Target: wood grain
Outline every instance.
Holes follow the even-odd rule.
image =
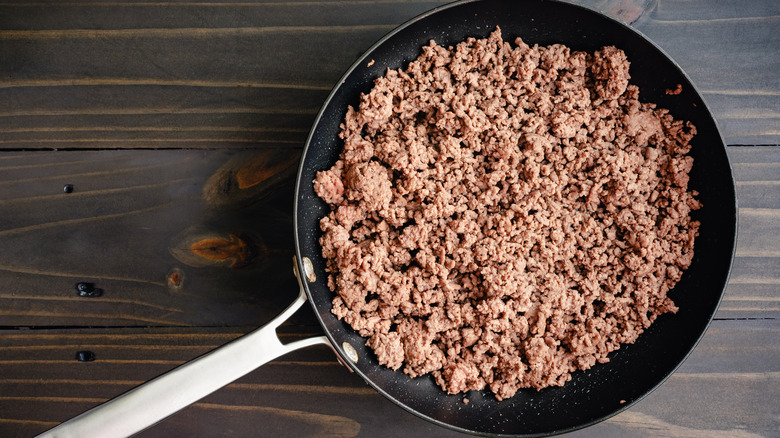
[[[204,192],[211,177],[232,163],[252,162],[254,157],[268,155],[264,152],[175,150],[152,151],[40,152],[5,156],[0,162],[0,215],[6,218],[0,226],[0,245],[5,249],[0,257],[0,294],[5,304],[0,310],[0,326],[85,325],[117,326],[138,325],[260,325],[287,306],[297,290],[292,272],[291,176],[265,187],[262,181],[233,193],[220,192],[224,197]],[[226,237],[243,234],[263,250],[240,269],[191,263],[193,258],[177,257],[181,250],[189,252],[188,239],[210,236]],[[99,298],[78,298],[74,286],[80,281],[92,282],[106,292]],[[175,269],[183,275],[183,284],[172,289],[166,280]],[[63,184],[73,184],[73,193],[63,193]],[[289,168],[296,164],[280,155]]]
[[[291,269],[292,233],[290,174],[287,179],[273,182],[274,192],[255,186],[222,196],[206,191],[214,174],[235,175],[236,169],[267,152],[177,150],[163,151],[45,151],[7,155],[0,162],[0,233],[0,246],[6,249],[0,255],[0,296],[5,304],[0,309],[0,326],[93,326],[262,325],[294,298],[296,289]],[[780,150],[766,147],[731,147],[728,151],[734,167],[740,205],[738,241],[732,278],[717,318],[780,317],[780,302],[775,292],[780,281],[780,185]],[[227,240],[242,234],[264,249],[242,269],[230,269],[232,262],[214,263],[191,252],[192,242],[210,238]],[[106,292],[100,298],[79,298],[73,286],[80,281],[93,282]],[[181,286],[172,289],[166,279],[175,269],[185,277]],[[73,183],[74,193],[64,194],[62,186]],[[282,154],[276,162],[287,160]]]
[[[360,53],[396,25],[443,2],[391,2],[184,3],[167,5],[124,2],[76,2],[53,6],[21,3],[0,3],[0,51],[5,59],[0,68],[0,148],[237,148],[287,145],[300,148],[317,111],[335,82]]]
[[[0,435],[5,436],[29,436],[97,404],[241,334],[241,329],[137,329],[118,335],[100,329],[48,330],[33,334],[9,330],[0,335],[0,366],[4,371],[0,379]],[[328,348],[315,347],[290,354],[265,366],[139,435],[144,437],[187,436],[233,436],[230,431],[271,430],[282,434],[293,420],[307,435],[340,436],[385,436],[387,424],[392,424],[393,435],[405,433],[432,436],[453,436],[457,434],[430,425],[395,406],[372,390],[358,377],[337,363]],[[627,412],[572,436],[637,437],[660,434],[664,436],[771,436],[778,426],[779,405],[762,401],[780,398],[780,348],[772,341],[780,335],[780,325],[775,321],[716,321],[692,355],[666,383]],[[95,352],[96,360],[92,362],[77,362],[74,353],[85,349]],[[738,424],[750,424],[750,432],[739,429]],[[214,421],[197,421],[204,414]]]
[[[739,219],[737,246],[732,274],[722,302],[715,318],[780,318],[780,296],[776,293],[780,287],[780,251],[780,191],[780,149],[773,147],[729,147],[728,151],[735,177],[739,207]]]
[[[179,3],[73,2],[55,5],[43,3],[0,3],[0,52],[5,60],[0,66],[0,149],[107,148],[240,148],[274,146],[300,147],[316,113],[328,92],[353,61],[376,40],[401,22],[444,2],[319,2],[261,3]],[[730,144],[779,144],[780,95],[774,86],[780,80],[778,58],[763,52],[758,40],[772,48],[780,45],[777,29],[780,12],[775,1],[751,1],[752,8],[734,8],[730,3],[699,0],[680,5],[659,1],[636,26],[681,64],[705,96]]]

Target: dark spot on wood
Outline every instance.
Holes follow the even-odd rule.
[[[63,188],[63,192],[67,194],[72,193],[74,190],[74,186],[71,184],[65,184]]]
[[[81,362],[90,362],[95,360],[96,359],[96,355],[91,351],[85,350],[81,351],[76,352],[76,360],[80,361]]]
[[[170,288],[178,289],[182,287],[184,279],[184,274],[179,268],[175,268],[168,274],[166,282]]]
[[[79,296],[84,297],[98,297],[103,294],[103,290],[95,287],[95,283],[83,282],[78,282],[75,286]]]

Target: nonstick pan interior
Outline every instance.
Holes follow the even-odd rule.
[[[346,342],[358,352],[359,361],[349,365],[379,392],[411,412],[445,427],[474,434],[535,436],[562,433],[589,425],[622,411],[654,389],[679,366],[704,333],[718,305],[727,282],[735,245],[736,207],[734,183],[723,140],[709,110],[687,76],[660,49],[628,26],[580,6],[551,1],[534,0],[530,1],[480,1],[455,3],[426,13],[401,26],[368,50],[348,71],[331,94],[317,117],[303,155],[297,181],[295,215],[297,259],[310,258],[318,281],[306,285],[307,293],[327,334],[342,357],[348,357],[342,348]],[[695,241],[695,260],[670,295],[680,309],[676,315],[662,315],[637,341],[609,355],[611,361],[577,373],[564,387],[520,391],[513,398],[498,402],[489,391],[447,396],[427,375],[416,379],[378,365],[374,355],[364,346],[365,340],[330,313],[332,293],[328,288],[319,243],[319,219],[328,213],[329,206],[317,198],[311,185],[317,171],[328,169],[337,160],[342,144],[337,135],[348,105],[358,105],[360,93],[368,93],[374,80],[390,68],[402,68],[421,53],[421,47],[433,39],[440,45],[451,46],[469,37],[484,38],[499,25],[505,40],[512,41],[518,36],[531,45],[565,44],[575,50],[593,51],[612,44],[625,51],[631,63],[631,82],[640,87],[640,99],[669,109],[676,118],[693,121],[698,130],[691,153],[694,159],[689,188],[698,191],[703,208],[694,214],[701,222],[700,235]],[[682,94],[668,96],[665,91],[681,83]]]

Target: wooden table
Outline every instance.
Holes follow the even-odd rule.
[[[292,180],[298,157],[316,112],[344,70],[372,43],[400,23],[443,2],[425,1],[155,2],[73,0],[69,2],[0,2],[0,429],[1,437],[29,437],[264,324],[291,302],[297,292],[292,271]],[[630,22],[675,58],[701,90],[723,130],[736,177],[739,205],[739,237],[731,280],[712,326],[688,360],[664,385],[623,414],[570,436],[595,437],[780,437],[780,21],[780,1],[588,1]],[[219,437],[292,436],[342,437],[447,436],[459,435],[414,417],[381,397],[338,363],[326,347],[313,347],[278,359],[140,434],[144,437],[196,436]],[[308,308],[280,329],[284,339],[300,338],[321,332]]]

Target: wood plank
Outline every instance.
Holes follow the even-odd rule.
[[[298,148],[303,147],[310,125],[331,87],[294,88],[283,85],[242,84],[204,85],[149,84],[140,86],[142,93],[134,93],[134,82],[130,81],[125,85],[103,85],[96,83],[67,86],[44,86],[46,92],[29,95],[29,88],[0,88],[0,148],[90,148],[98,146],[136,148],[170,147],[181,148],[242,148],[287,145]],[[14,102],[18,99],[25,99],[25,107],[18,107]]]
[[[739,232],[736,253],[736,257],[780,257],[780,209],[758,208],[739,208]],[[780,192],[780,190],[775,190],[775,192]]]
[[[779,271],[777,249],[780,245],[777,240],[780,233],[778,229],[778,208],[780,208],[780,147],[752,147],[729,147],[728,152],[736,178],[737,197],[740,208],[737,250],[731,280],[715,318],[780,318],[780,300],[777,293],[780,283],[780,279],[776,278]]]
[[[723,297],[723,300],[715,316],[721,319],[740,318],[764,318],[777,319],[780,315],[780,298],[777,293],[780,282],[780,257],[736,257],[732,269],[730,279]]]
[[[62,151],[20,152],[0,155],[0,247],[0,326],[139,326],[218,325],[259,326],[282,310],[294,298],[297,288],[291,271],[292,243],[292,176],[239,191],[221,200],[205,197],[216,176],[256,157],[287,149],[280,148],[254,152],[213,150],[127,151]],[[776,292],[780,267],[778,216],[780,212],[780,192],[775,185],[738,185],[741,205],[737,251],[733,274],[717,318],[780,318],[780,306]],[[243,235],[264,249],[258,258],[242,268],[229,268],[233,261],[215,262],[195,256],[187,248],[198,238],[229,238]],[[738,182],[775,181],[780,148],[729,148]],[[105,293],[97,298],[78,297],[75,286],[79,281],[93,283]],[[183,276],[182,285],[172,286],[167,279],[174,273]],[[66,195],[63,185],[72,184],[75,191]]]
[[[728,151],[736,181],[737,196],[739,207],[751,209],[775,209],[780,208],[780,148],[776,147],[729,147]]]
[[[0,72],[0,148],[15,149],[92,148],[242,148],[289,144],[300,148],[315,115],[333,85],[354,59],[377,39],[403,21],[444,2],[390,2],[344,2],[200,3],[73,2],[62,4],[22,3],[0,3],[0,51],[4,60]]]
[[[117,331],[104,329],[15,331],[0,331],[0,366],[4,370],[0,380],[0,436],[30,436],[95,405],[239,335],[241,329],[197,329],[142,329]],[[275,430],[282,436],[292,420],[310,436],[436,436],[459,436],[412,416],[384,399],[336,362],[328,348],[315,347],[292,353],[265,366],[141,434],[145,437],[182,436],[252,436],[258,430]],[[765,402],[780,397],[780,352],[776,340],[780,333],[778,320],[745,321],[715,321],[688,360],[665,384],[627,411],[605,422],[571,435],[580,437],[642,437],[647,435],[733,437],[771,436],[780,425],[780,405]],[[79,363],[73,356],[80,348],[95,351],[96,361]],[[208,422],[199,421],[204,416],[211,418]]]
[[[0,161],[0,215],[5,218],[0,228],[0,302],[0,326],[88,325],[111,326],[142,325],[260,325],[281,311],[294,298],[297,288],[292,272],[291,179],[298,155],[278,148],[287,161],[271,162],[259,169],[258,177],[267,179],[243,189],[237,188],[235,173],[258,157],[276,157],[275,151],[130,151],[42,152],[15,154]],[[201,239],[218,238],[229,240],[238,235],[255,250],[253,256],[234,269],[234,260],[215,261],[193,255],[188,246]],[[99,298],[78,297],[75,284],[88,281],[105,292]],[[278,162],[286,166],[265,177],[263,169],[274,169]],[[178,285],[168,282],[174,272],[182,278]],[[63,184],[73,184],[73,193],[63,193]],[[222,185],[234,188],[224,192]]]
[[[328,2],[214,3],[187,2],[173,4],[114,2],[25,3],[0,3],[0,32],[0,53],[5,61],[0,68],[0,149],[100,148],[256,148],[273,144],[299,147],[325,95],[353,60],[382,35],[403,21],[444,2]],[[734,8],[730,3],[698,0],[681,5],[661,2],[635,25],[680,62],[706,96],[729,144],[779,144],[780,97],[773,88],[780,79],[778,54],[762,49],[780,45],[776,30],[779,13],[776,1],[752,0],[750,8]]]
[[[176,28],[180,29],[203,28],[210,29],[243,28],[259,26],[300,26],[302,17],[306,18],[308,25],[325,26],[343,25],[358,26],[370,24],[382,24],[398,19],[400,8],[407,14],[421,13],[448,2],[444,0],[388,0],[368,2],[360,1],[297,0],[281,2],[253,2],[249,1],[232,2],[179,1],[166,3],[150,2],[103,1],[82,1],[50,2],[34,1],[24,2],[2,1],[0,7],[5,13],[0,18],[0,28],[16,30],[46,30],[79,29],[106,30]],[[174,21],[171,14],[178,14]]]

